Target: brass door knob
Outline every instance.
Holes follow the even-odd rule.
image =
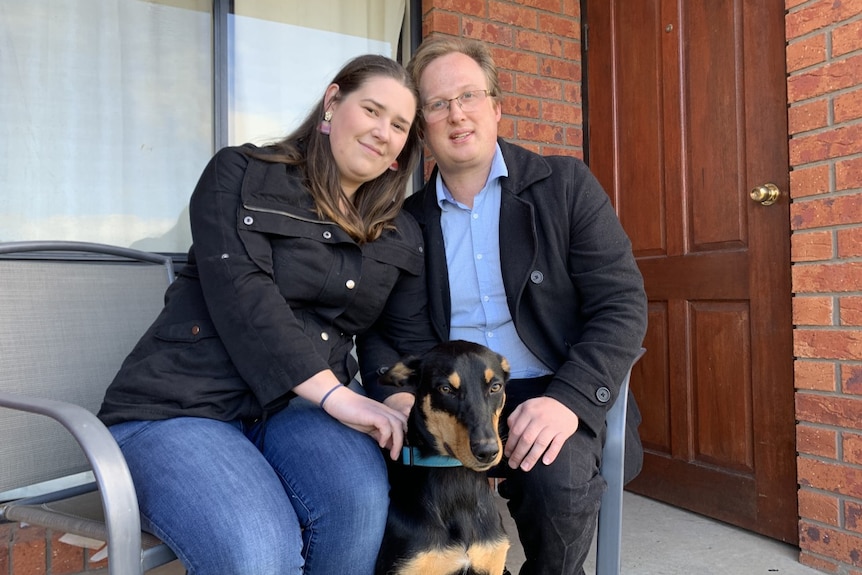
[[[780,191],[778,187],[770,182],[756,187],[751,190],[750,195],[751,199],[762,204],[762,205],[767,206],[774,204],[780,196]]]

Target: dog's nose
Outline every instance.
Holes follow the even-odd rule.
[[[488,440],[477,441],[471,442],[471,449],[478,462],[487,463],[493,461],[497,456],[499,452],[499,449],[496,441]]]

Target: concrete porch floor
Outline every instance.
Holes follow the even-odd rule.
[[[626,492],[623,505],[622,575],[786,575],[822,575],[822,573],[798,563],[798,548],[640,496]],[[505,507],[505,500],[498,498],[506,529],[513,543],[507,562],[508,569],[516,575],[524,559],[522,549],[517,540],[516,528]],[[179,562],[174,562],[148,573],[155,575],[180,575],[185,572]],[[586,575],[595,574],[595,544],[585,566]]]
[[[625,492],[623,508],[622,562],[621,575],[783,575],[821,575],[823,573],[798,563],[798,549],[791,545],[777,541],[686,511],[641,496]],[[516,529],[505,508],[505,500],[499,499],[506,529],[513,541],[507,563],[508,569],[516,575],[523,561],[523,551],[517,542]],[[595,543],[585,566],[586,575],[595,574]]]

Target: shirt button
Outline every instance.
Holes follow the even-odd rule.
[[[323,341],[328,341],[329,337],[329,334],[326,332],[321,332],[320,336]]]
[[[346,281],[345,286],[350,290],[354,289],[356,284],[354,280],[351,279]]]
[[[249,216],[245,216],[243,220],[243,221],[245,225],[249,225],[253,224],[254,220],[253,217]]]
[[[198,335],[200,332],[200,328],[198,325],[194,325],[191,329],[192,336],[193,335]]]
[[[597,389],[595,394],[597,399],[600,403],[606,403],[610,400],[611,394],[608,388],[603,386]]]
[[[332,236],[331,232],[329,231],[324,231],[322,235],[324,239],[330,239]]]
[[[477,254],[476,257],[477,260],[479,260],[483,259],[483,255],[481,254]]]
[[[530,281],[535,284],[539,284],[543,282],[544,278],[543,274],[541,271],[535,270],[530,274]]]

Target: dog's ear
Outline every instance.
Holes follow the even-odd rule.
[[[397,363],[380,376],[378,380],[381,384],[402,387],[411,384],[411,380],[418,376],[418,371],[421,360],[416,357],[409,357]]]

